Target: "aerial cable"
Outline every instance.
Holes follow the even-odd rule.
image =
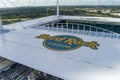
[[[6,1],[8,2],[15,7],[19,7],[18,6],[14,4],[14,3],[9,0]]]
[[[30,4],[32,5],[36,4],[36,0],[35,0]]]
[[[9,7],[3,2],[5,1],[1,0],[1,2],[4,6],[5,7]]]
[[[9,0],[6,1],[8,2],[15,7],[18,7],[19,10],[20,5],[19,7]],[[18,23],[24,28],[22,29],[25,29],[24,24],[23,26],[22,21]]]

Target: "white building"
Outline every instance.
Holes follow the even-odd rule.
[[[110,13],[113,15],[120,16],[120,13]]]

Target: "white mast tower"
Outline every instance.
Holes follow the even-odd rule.
[[[57,0],[57,16],[59,16],[59,0]]]

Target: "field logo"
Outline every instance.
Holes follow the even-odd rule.
[[[35,37],[39,39],[44,39],[43,44],[46,48],[53,50],[61,51],[65,51],[77,49],[83,46],[90,47],[90,48],[95,50],[99,49],[97,47],[100,45],[95,41],[89,42],[85,42],[85,41],[78,37],[73,36],[69,35],[63,35],[51,36],[47,34],[42,34],[38,36]]]

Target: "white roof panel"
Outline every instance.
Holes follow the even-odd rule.
[[[15,23],[17,24],[7,25],[7,30],[10,26],[10,29],[16,29],[14,32],[14,30],[7,33],[1,34],[0,35],[0,56],[7,58],[14,61],[25,65],[44,72],[67,80],[119,80],[120,78],[119,73],[120,75],[120,40],[116,39],[105,38],[99,37],[93,37],[85,35],[70,34],[70,33],[52,32],[47,31],[38,29],[28,28],[25,29],[21,28],[21,25],[18,26],[19,23]],[[52,36],[59,35],[70,35],[79,37],[86,41],[97,41],[100,45],[98,48],[98,50],[94,50],[88,47],[82,47],[74,50],[68,51],[56,51],[45,48],[42,43],[43,43],[43,39],[39,39],[35,38],[37,36],[41,34],[48,34]],[[24,22],[23,25],[26,25]]]
[[[86,21],[97,22],[105,24],[107,23],[108,24],[120,25],[120,18],[116,18],[108,17],[96,17],[82,16],[63,16],[65,15],[59,17],[61,18],[58,19],[69,20],[75,20]]]

